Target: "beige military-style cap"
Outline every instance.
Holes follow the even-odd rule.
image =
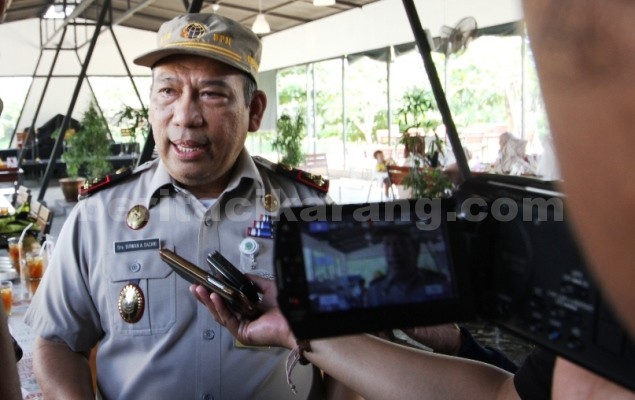
[[[162,24],[158,33],[158,48],[134,59],[134,64],[151,67],[164,57],[177,54],[183,54],[194,55],[211,58],[229,65],[247,73],[255,80],[258,72],[261,55],[262,45],[260,39],[249,29],[236,21],[216,14],[194,13],[179,16]]]

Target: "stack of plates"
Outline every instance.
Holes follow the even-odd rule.
[[[12,280],[18,277],[17,271],[12,266],[10,258],[7,256],[0,256],[0,280]]]

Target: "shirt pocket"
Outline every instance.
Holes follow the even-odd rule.
[[[112,317],[112,322],[115,332],[126,335],[148,335],[165,333],[174,325],[176,316],[176,275],[169,266],[161,260],[157,251],[139,251],[120,254],[109,253],[105,259],[113,260],[113,266],[110,273],[108,300],[109,313]],[[123,295],[122,290],[129,284],[136,284],[143,296],[143,312],[139,320],[133,323],[125,321],[119,311],[119,300]]]

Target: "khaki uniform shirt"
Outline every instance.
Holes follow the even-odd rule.
[[[248,272],[273,274],[273,240],[266,238],[254,238],[259,244],[260,251],[253,261],[239,251],[239,245],[246,236],[246,230],[263,215],[272,214],[264,206],[263,198],[271,193],[281,205],[318,204],[330,201],[327,196],[258,164],[243,150],[235,166],[235,172],[226,189],[212,206],[207,208],[187,191],[177,187],[160,160],[151,161],[138,168],[134,175],[81,201],[71,212],[59,236],[53,256],[40,287],[27,312],[25,320],[42,338],[66,343],[73,351],[87,351],[98,344],[97,373],[99,390],[104,399],[301,399],[313,397],[319,384],[315,369],[310,366],[295,367],[292,377],[299,393],[295,396],[287,385],[285,367],[288,350],[276,348],[239,348],[231,334],[214,321],[210,313],[189,291],[190,284],[174,272],[158,255],[159,243],[202,268],[209,270],[206,260],[207,253],[218,250],[235,265]],[[144,297],[144,311],[137,323],[126,322],[119,313],[118,304],[123,288],[130,283],[138,285]],[[140,204],[149,210],[149,220],[145,226],[135,230],[127,225],[128,210]]]

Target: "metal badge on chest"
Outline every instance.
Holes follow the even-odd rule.
[[[117,303],[118,311],[122,319],[128,323],[136,323],[142,318],[145,308],[145,296],[139,284],[139,280],[133,280],[124,285],[119,294]],[[114,242],[115,253],[133,251],[154,249],[159,247],[159,238],[155,238],[121,242]],[[126,218],[126,225],[133,230],[139,230],[146,226],[149,219],[149,211],[144,205],[134,205],[128,212]]]

